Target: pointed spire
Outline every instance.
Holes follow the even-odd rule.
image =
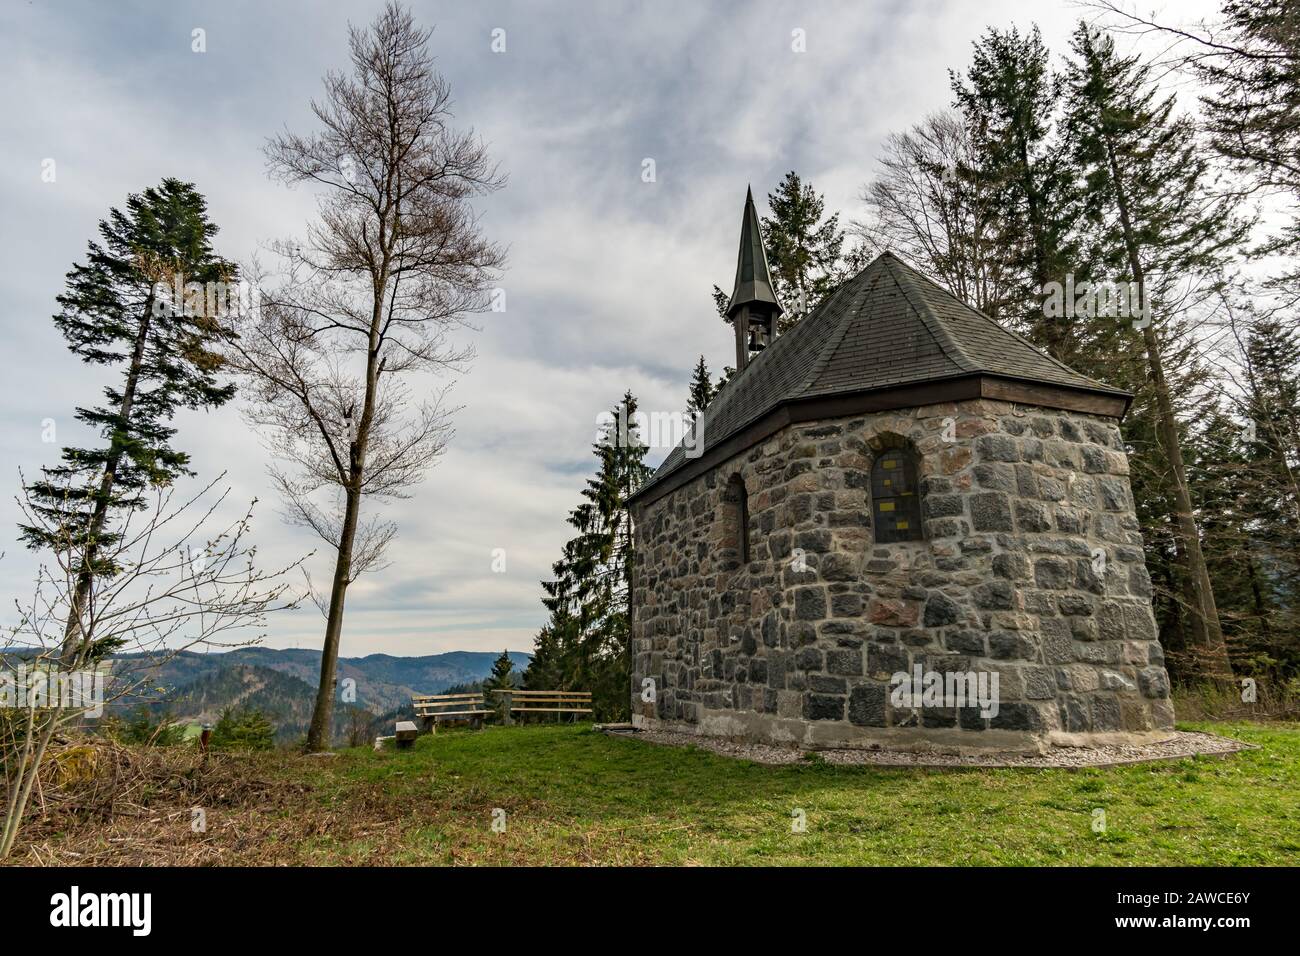
[[[747,188],[747,195],[743,213],[741,235],[735,285],[730,300],[727,313],[728,318],[733,318],[741,307],[756,303],[762,303],[765,311],[779,315],[784,311],[776,295],[771,281],[769,265],[764,247],[751,188]]]

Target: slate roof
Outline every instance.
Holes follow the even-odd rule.
[[[773,342],[727,383],[710,404],[704,418],[704,453],[784,404],[798,400],[836,396],[983,374],[1128,398],[1129,394],[1077,373],[939,286],[886,251],[856,276],[842,283],[815,311]],[[688,461],[680,445],[672,450],[650,480],[637,492],[638,497]]]

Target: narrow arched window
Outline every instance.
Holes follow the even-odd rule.
[[[735,554],[735,559],[742,565],[748,564],[750,559],[747,491],[740,475],[734,474],[729,480],[723,494],[726,547]]]
[[[885,543],[922,540],[921,511],[916,454],[908,448],[890,448],[879,453],[872,467],[872,506],[876,543]]]

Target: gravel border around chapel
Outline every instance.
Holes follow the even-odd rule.
[[[1223,757],[1246,750],[1258,749],[1255,745],[1209,733],[1177,731],[1169,740],[1142,746],[1082,747],[1055,747],[1047,755],[998,753],[963,755],[860,749],[836,749],[815,751],[819,758],[827,763],[839,765],[936,767],[943,768],[1030,768],[1035,769],[1105,767],[1146,762],[1182,759],[1199,755]],[[653,745],[700,748],[724,756],[771,765],[803,764],[808,759],[805,750],[668,731],[633,732],[609,730],[608,735],[626,737]]]

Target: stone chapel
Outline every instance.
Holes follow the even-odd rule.
[[[783,308],[773,288],[752,194],[745,199],[736,280],[727,311],[735,334],[736,372],[710,404],[691,443],[677,447],[631,500],[638,558],[632,588],[632,703],[634,725],[810,748],[1043,751],[1046,747],[1149,742],[1170,736],[1174,718],[1119,425],[1132,396],[1074,372],[886,252],[842,285],[788,333],[776,334]]]

